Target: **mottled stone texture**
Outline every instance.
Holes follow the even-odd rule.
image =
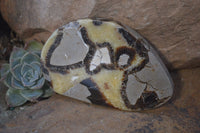
[[[12,0],[0,0],[0,7],[2,15],[5,20],[13,30],[19,34],[23,39],[26,39],[31,38],[31,39],[35,38],[39,40],[46,41],[51,33],[56,29],[61,26],[72,20],[75,20],[79,18],[83,18],[88,17],[91,12],[92,11],[95,4],[95,0],[76,0],[78,1],[70,0],[58,0],[60,1],[54,0],[55,1],[49,0],[33,0],[35,1],[19,0],[14,1]]]
[[[199,88],[200,76],[200,68],[196,69],[178,71],[171,74],[175,82],[175,94],[176,98],[172,99],[172,101],[164,106],[156,109],[144,112],[125,112],[106,107],[86,104],[59,95],[55,95],[49,99],[40,102],[34,105],[23,110],[17,117],[17,118],[5,123],[0,126],[0,133],[11,133],[16,132],[23,133],[30,132],[45,133],[43,132],[53,133],[57,132],[62,133],[70,132],[77,133],[100,132],[98,133],[114,133],[118,132],[123,133],[187,133],[200,133],[200,98],[199,100],[200,94]]]
[[[46,40],[56,28],[73,20],[88,17],[97,18],[101,17],[116,20],[133,28],[138,30],[143,35],[157,48],[170,69],[191,68],[200,66],[200,7],[199,9],[200,1],[198,0],[175,0],[171,1],[161,0],[115,0],[81,0],[77,1],[69,0],[61,0],[57,1],[45,0],[30,1],[24,0],[1,0],[1,14],[13,30],[26,40],[29,40],[35,38],[39,40],[46,41]]]

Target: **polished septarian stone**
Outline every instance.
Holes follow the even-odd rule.
[[[49,80],[51,80],[54,91],[60,94],[80,100],[85,102],[114,107],[122,110],[133,111],[145,110],[155,108],[167,102],[173,96],[173,82],[165,66],[151,45],[141,36],[135,30],[112,21],[108,21],[87,19],[81,19],[62,26],[55,31],[47,41],[43,48],[41,56],[44,69],[44,73]]]

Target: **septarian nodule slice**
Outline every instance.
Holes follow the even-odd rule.
[[[42,51],[41,58],[43,62],[45,73],[51,80],[55,92],[87,102],[102,105],[108,105],[123,110],[130,110],[128,111],[151,109],[160,106],[169,100],[173,93],[173,84],[170,75],[162,62],[154,50],[144,38],[135,31],[126,26],[122,26],[112,21],[107,21],[86,19],[82,19],[63,26],[56,30],[47,41]]]

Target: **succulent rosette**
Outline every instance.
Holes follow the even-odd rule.
[[[32,47],[37,44],[38,46],[38,43],[34,42],[31,43],[33,44],[28,47],[32,49],[24,50],[25,49],[15,47],[12,52],[10,56],[9,64],[3,64],[1,70],[1,77],[3,80],[5,85],[9,88],[6,94],[6,100],[8,104],[8,106],[12,107],[19,106],[23,104],[28,101],[34,102],[35,100],[36,102],[39,97],[49,97],[52,93],[52,89],[47,85],[48,83],[46,82],[42,72],[42,69],[40,59],[40,52],[38,48],[39,47]]]

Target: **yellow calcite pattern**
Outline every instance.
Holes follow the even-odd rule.
[[[44,69],[44,73],[51,81],[54,91],[62,95],[65,95],[71,97],[76,96],[76,98],[83,101],[101,105],[108,105],[122,110],[133,111],[143,110],[160,106],[171,98],[173,91],[173,84],[164,65],[153,49],[147,41],[135,31],[130,32],[121,25],[113,21],[109,21],[86,19],[81,19],[62,26],[53,33],[47,41],[42,50],[41,57]]]

